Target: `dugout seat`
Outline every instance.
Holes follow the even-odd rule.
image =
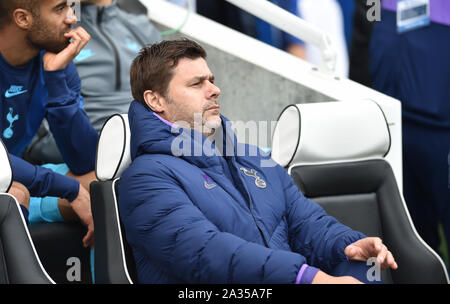
[[[95,224],[95,238],[96,242],[95,257],[95,273],[96,283],[111,284],[132,284],[137,281],[136,276],[136,267],[131,249],[126,240],[126,236],[120,218],[116,193],[117,191],[117,184],[123,171],[131,164],[130,149],[130,133],[128,119],[128,115],[124,114],[120,115],[118,114],[110,117],[105,123],[101,132],[97,149],[96,170],[96,175],[99,182],[93,182],[90,187],[92,212]]]
[[[272,158],[288,170],[296,184],[305,196],[321,205],[329,215],[334,216],[342,223],[369,236],[379,236],[393,254],[399,266],[398,270],[386,270],[382,275],[384,283],[449,283],[447,270],[441,258],[420,238],[414,226],[390,165],[385,158],[391,146],[389,128],[381,108],[372,100],[360,100],[290,105],[282,111],[274,131],[273,139]]]

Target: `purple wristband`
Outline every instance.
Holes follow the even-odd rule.
[[[306,264],[303,264],[299,271],[299,272],[296,279],[296,284],[311,284],[315,276],[319,270],[318,268],[313,267]]]

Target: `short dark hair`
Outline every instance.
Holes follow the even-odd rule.
[[[178,40],[168,40],[142,48],[139,54],[134,60],[131,66],[130,75],[130,81],[133,98],[137,101],[145,105],[144,94],[145,90],[151,90],[160,94],[167,98],[169,84],[173,76],[173,71],[176,67],[180,59],[185,58],[194,59],[201,58],[205,59],[207,55],[205,50],[196,42],[188,39],[180,39]]]
[[[33,15],[37,15],[38,11],[36,8],[36,4],[39,3],[39,0],[0,0],[0,29],[11,23],[12,19],[12,14],[16,9],[21,8],[30,11]]]

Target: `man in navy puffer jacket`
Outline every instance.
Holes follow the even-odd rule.
[[[364,265],[358,279],[365,280],[365,263],[353,261],[365,261],[370,257],[376,257],[383,267],[397,268],[394,258],[379,238],[369,238],[345,226],[326,214],[320,206],[304,197],[284,169],[276,164],[269,166],[271,159],[260,152],[252,154],[250,145],[238,144],[227,119],[220,115],[218,100],[220,89],[214,85],[214,78],[205,61],[206,53],[196,42],[185,40],[165,41],[142,49],[131,68],[131,85],[134,99],[129,110],[132,164],[124,173],[119,183],[119,207],[127,238],[133,250],[140,283],[359,283],[356,279],[336,272],[336,268],[357,268]]]

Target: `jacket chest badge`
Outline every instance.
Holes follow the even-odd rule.
[[[258,176],[257,175],[257,171],[253,169],[249,170],[245,168],[240,168],[241,171],[247,176],[255,178],[255,185],[258,187],[263,189],[267,186],[265,181]]]
[[[206,174],[202,174],[202,176],[204,179],[204,187],[209,190],[215,188],[217,186],[212,179],[213,178],[211,178],[207,175]]]

